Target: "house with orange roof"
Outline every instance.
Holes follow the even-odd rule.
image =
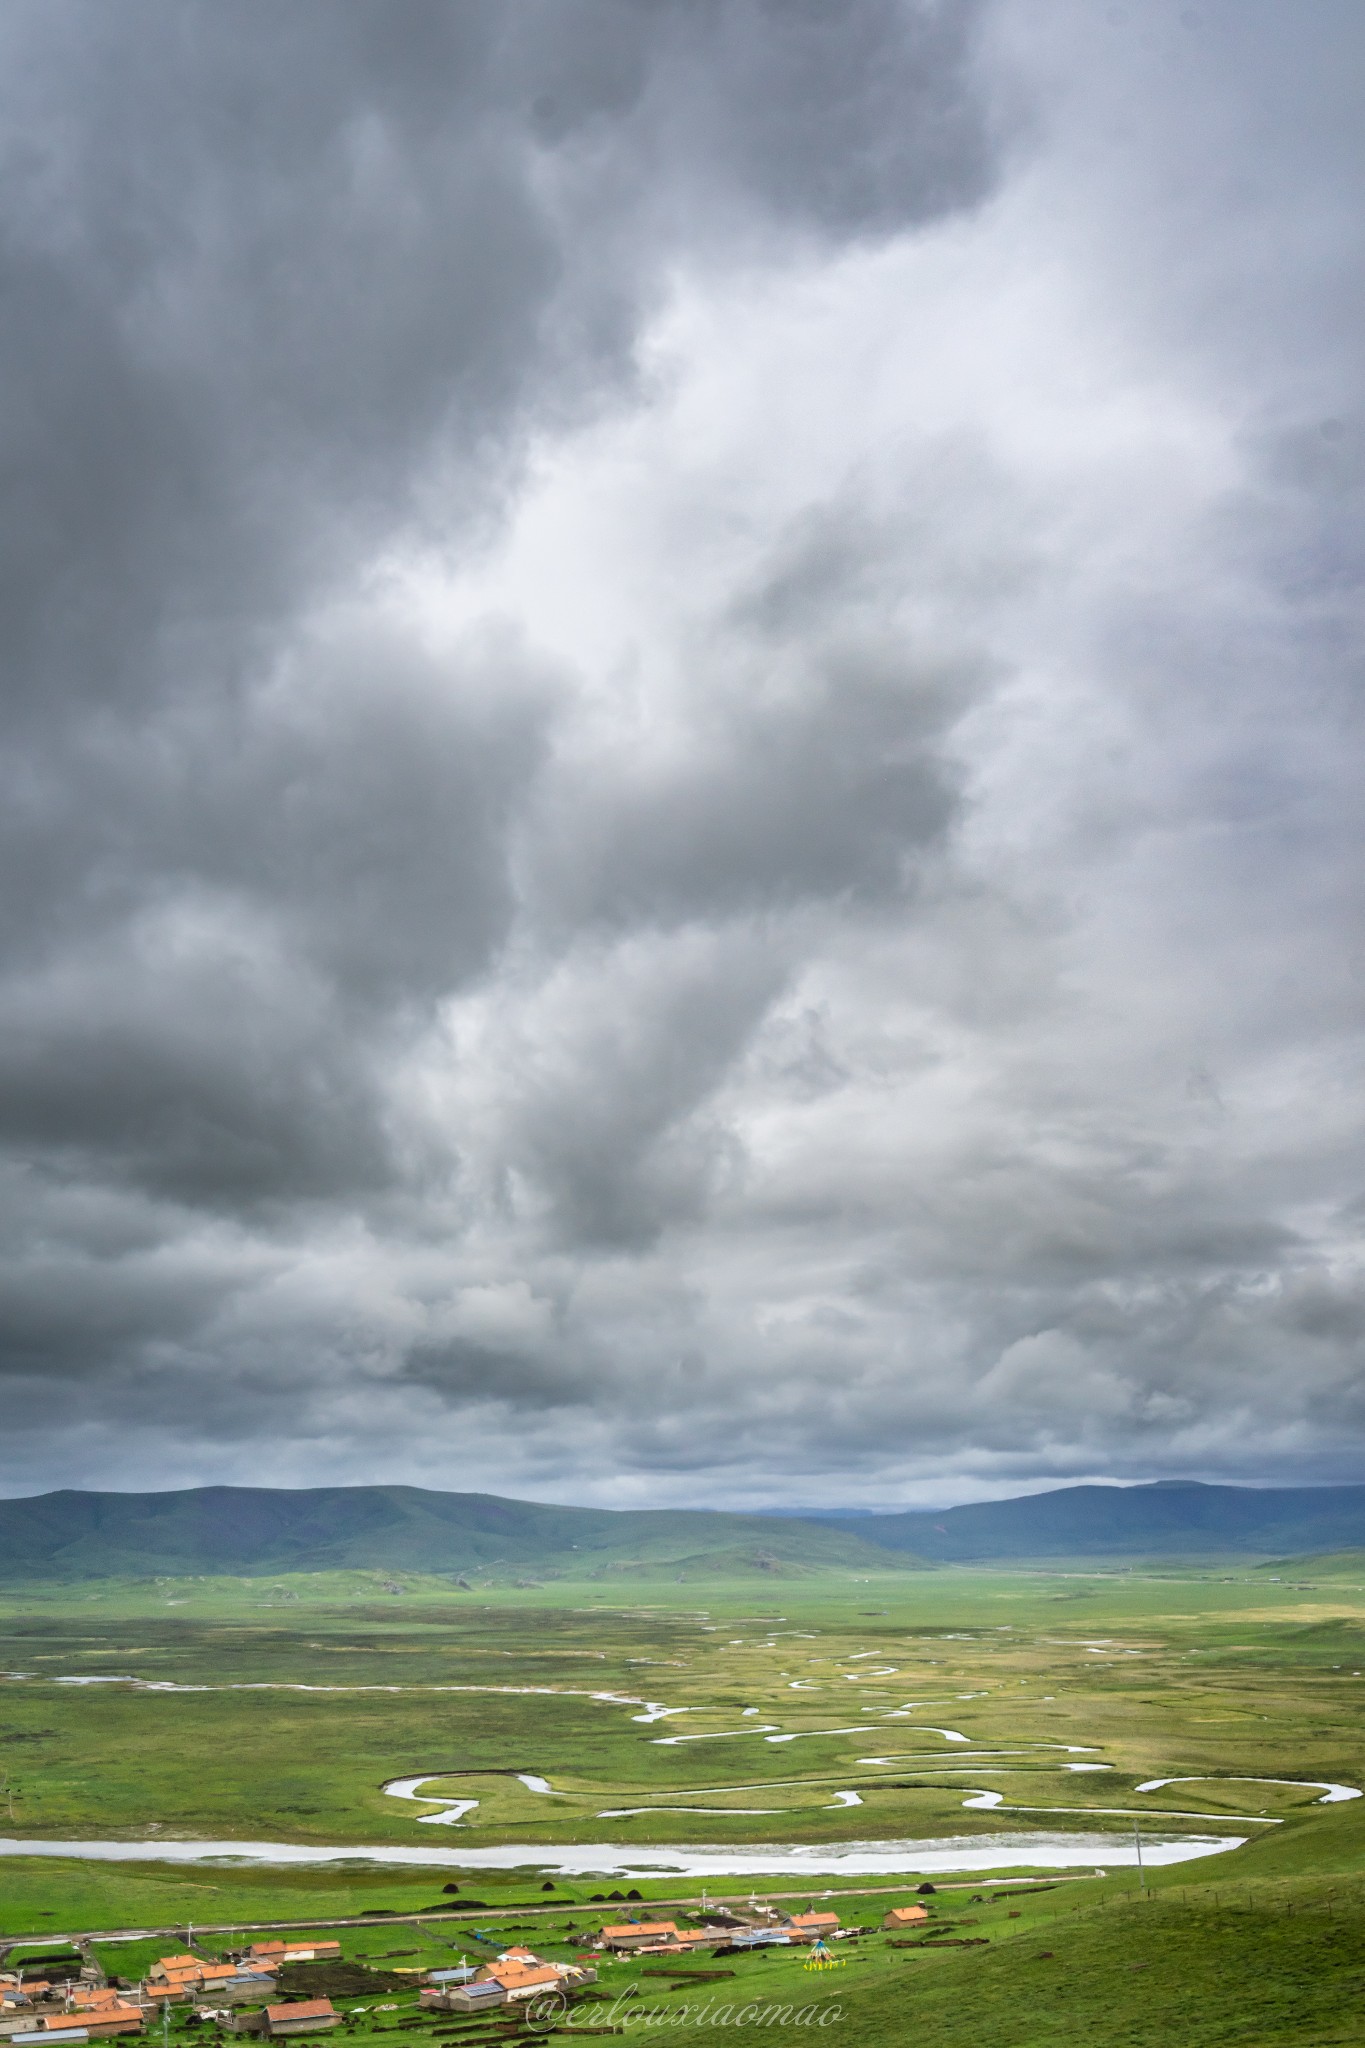
[[[272,2036],[326,2030],[341,2023],[342,2015],[335,2010],[330,1999],[323,1998],[306,2001],[295,2001],[269,2005],[265,2009],[266,2031]]]
[[[712,1928],[695,1930],[684,1929],[655,1942],[634,1945],[629,1952],[643,1956],[679,1953],[690,1953],[731,1939],[730,1930]]]
[[[602,1927],[599,1943],[615,1952],[629,1953],[643,1946],[677,1942],[679,1931],[674,1921],[658,1922],[627,1923]]]
[[[188,1997],[198,1983],[200,1974],[206,1966],[201,1959],[190,1955],[159,1957],[147,1973],[143,1988],[148,1997]]]
[[[910,1928],[924,1923],[929,1917],[927,1909],[920,1904],[911,1904],[906,1906],[893,1908],[885,1914],[882,1922],[883,1930],[892,1931]]]
[[[276,1966],[284,1962],[299,1962],[340,1959],[341,1943],[334,1939],[277,1939],[253,1944],[243,1951],[238,1952],[240,1960],[248,1964],[257,1963]]]
[[[142,1993],[146,2000],[159,2004],[208,1995],[231,2002],[245,1998],[265,1998],[275,1990],[275,1980],[265,1967],[253,1969],[242,1964],[209,1962],[192,1956],[180,1955],[159,1959],[143,1982]]]
[[[86,2011],[70,2011],[45,2015],[39,2023],[39,2029],[44,2034],[85,2036],[91,2038],[142,2031],[144,2020],[142,2010],[137,2006],[117,2002]]]
[[[489,1968],[487,1978],[501,1986],[508,2002],[531,1997],[538,1993],[560,1989],[560,1972],[551,1965],[539,1962],[500,1961]]]
[[[828,1936],[840,1927],[839,1915],[831,1912],[811,1912],[791,1917],[785,1924],[785,1929],[793,1939],[815,1939]]]

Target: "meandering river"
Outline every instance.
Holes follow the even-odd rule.
[[[982,1871],[1116,1867],[1136,1862],[1134,1843],[1107,1833],[1039,1833],[900,1841],[707,1847],[525,1844],[495,1848],[344,1845],[328,1846],[268,1842],[163,1840],[119,1841],[0,1839],[0,1856],[46,1856],[106,1862],[313,1865],[356,1863],[480,1870],[527,1868],[559,1876],[620,1878],[919,1875]],[[1146,1865],[1172,1865],[1241,1847],[1244,1836],[1186,1836],[1143,1839],[1142,1856]]]

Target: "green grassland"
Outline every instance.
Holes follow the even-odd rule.
[[[810,1973],[796,1952],[737,1957],[705,1995],[821,2009],[849,2042],[1026,2043],[1076,2036],[1097,2042],[1321,2043],[1364,2039],[1365,1800],[1323,1805],[1309,1780],[1365,1785],[1365,1591],[1350,1558],[1270,1564],[804,1575],[454,1588],[449,1576],[340,1571],[261,1579],[189,1578],[24,1586],[0,1597],[0,1834],[26,1839],[211,1840],[439,1848],[451,1867],[104,1864],[18,1855],[0,1859],[0,1934],[377,1919],[341,1933],[348,1957],[399,1972],[520,1935],[544,1955],[570,1954],[615,1896],[695,1900],[696,1881],[583,1877],[551,1881],[536,1867],[488,1872],[459,1859],[503,1845],[829,1843],[1082,1829],[1127,1845],[1137,1808],[1145,1836],[1243,1834],[1244,1848],[1138,1877],[1108,1858],[1106,1877],[1063,1878],[1020,1900],[998,1872],[936,1895],[938,1922],[970,1916],[972,1948],[894,1948],[879,1932],[841,1948],[838,1969]],[[597,1989],[639,2014],[699,2005],[702,1988],[611,1964]],[[893,1878],[762,1879],[765,1891],[838,1891],[841,1916],[878,1927]],[[425,1793],[480,1801],[460,1828],[422,1824],[436,1808],[385,1793],[385,1780],[426,1773]],[[410,2018],[415,1994],[392,1989],[353,2024],[365,2036]],[[103,1944],[107,1967],[132,1975],[164,1942]],[[414,1926],[403,1916],[473,1900],[474,1920]],[[749,1881],[715,1879],[710,1895],[746,1896]],[[688,2033],[732,2032],[693,2010]],[[961,1803],[984,1790],[1002,1798],[993,1812]],[[554,1797],[522,1785],[516,1771],[548,1778]],[[1158,1776],[1196,1781],[1137,1792]]]

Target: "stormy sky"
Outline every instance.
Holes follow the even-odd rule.
[[[1361,10],[1350,1],[820,0],[10,0],[0,13],[2,924],[0,955],[0,1487],[400,1481],[614,1505],[933,1504],[1095,1477],[1311,1481],[1359,1477],[1365,1434],[1361,589],[1365,462]]]

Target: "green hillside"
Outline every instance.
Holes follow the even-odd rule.
[[[1160,1481],[1149,1485],[1079,1485],[1008,1500],[967,1504],[943,1510],[822,1518],[827,1526],[839,1526],[881,1547],[905,1550],[937,1562],[976,1562],[1085,1556],[1136,1557],[1236,1555],[1288,1556],[1365,1547],[1365,1485],[1266,1488]]]
[[[1359,1584],[1365,1581],[1365,1549],[1350,1549],[1337,1552],[1284,1557],[1271,1560],[1255,1568],[1268,1577],[1291,1574],[1295,1581],[1313,1583],[1322,1580],[1344,1580]]]
[[[296,1489],[214,1487],[142,1495],[65,1490],[0,1504],[0,1579],[11,1583],[146,1575],[251,1574],[360,1568],[461,1574],[484,1571],[583,1576],[633,1570],[775,1574],[828,1570],[875,1572],[915,1567],[916,1559],[890,1554],[839,1528],[756,1516],[680,1511],[610,1511],[536,1504],[476,1494],[449,1494],[402,1486]]]
[[[402,1486],[290,1488],[210,1487],[140,1494],[68,1490],[0,1503],[0,1582],[163,1575],[288,1573],[348,1569],[588,1577],[603,1572],[787,1575],[804,1571],[881,1572],[950,1563],[1080,1557],[1299,1557],[1293,1568],[1349,1574],[1361,1571],[1365,1541],[1365,1487],[1262,1489],[1163,1483],[1149,1486],[1086,1486],[938,1511],[807,1518],[694,1511],[588,1509]]]

